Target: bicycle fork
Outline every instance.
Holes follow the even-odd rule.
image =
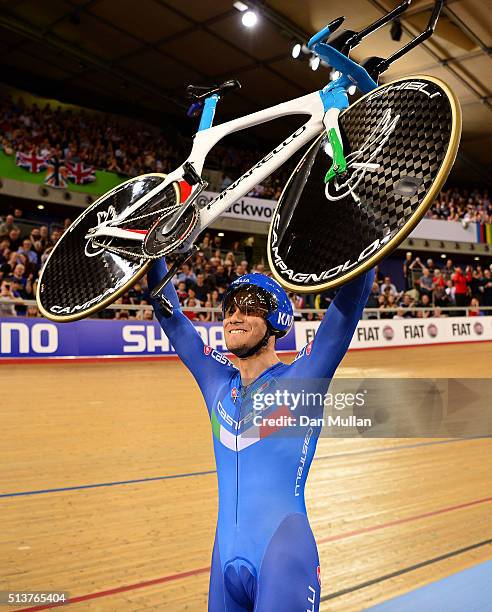
[[[379,170],[379,164],[354,160],[358,157],[350,153],[345,157],[343,146],[343,142],[339,126],[338,118],[341,111],[337,108],[331,108],[324,115],[323,121],[331,149],[331,151],[327,151],[328,155],[332,158],[332,163],[324,178],[325,186],[325,190],[328,190],[330,182],[337,178],[342,178],[346,177],[348,171],[373,172]]]
[[[341,111],[337,108],[331,108],[324,115],[323,121],[331,149],[331,153],[332,163],[328,171],[325,176],[324,182],[327,183],[337,176],[343,176],[347,169],[347,164],[343,150],[343,143],[341,133],[339,127],[338,118]]]

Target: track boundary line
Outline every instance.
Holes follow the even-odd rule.
[[[146,581],[139,583],[117,587],[102,591],[87,594],[71,598],[64,602],[36,606],[18,610],[17,612],[31,612],[53,608],[98,598],[147,587],[175,580],[193,576],[210,571],[210,567],[201,568]]]
[[[330,536],[317,540],[318,545],[319,544],[336,541],[376,531],[381,529],[403,524],[409,522],[431,517],[450,512],[486,503],[492,502],[492,496],[490,497],[484,498],[447,507],[436,510],[391,521],[371,526],[350,532],[345,532],[341,534]]]
[[[428,442],[424,442],[388,447],[377,449],[370,449],[351,452],[345,452],[328,455],[315,456],[314,461],[320,460],[341,458],[353,456],[390,452],[427,446],[453,443],[481,439],[492,438],[492,436],[473,436],[466,438],[451,438],[443,440],[435,440]]]
[[[326,595],[321,597],[319,601],[328,601],[352,592],[366,588],[373,585],[416,570],[461,554],[492,543],[492,539],[488,539],[462,548],[454,550],[444,554],[401,569],[364,582]]]
[[[98,483],[83,485],[29,491],[25,491],[10,493],[4,493],[0,494],[0,498],[4,498],[25,496],[41,494],[61,492],[97,488],[116,486],[166,480],[215,474],[217,470],[208,470],[210,471],[194,472],[162,476],[111,482],[103,483]]]
[[[125,592],[153,585],[172,581],[189,577],[210,571],[210,567],[205,567],[174,574],[138,583],[116,587],[112,589],[90,593],[69,599],[63,602],[26,608],[17,611],[19,612],[32,612],[71,604]],[[350,588],[327,595],[321,598],[321,601],[334,598],[355,590],[361,589],[367,586],[416,569],[432,563],[467,551],[492,542],[492,540],[486,540],[482,542],[435,558],[381,577],[360,584]],[[492,501],[492,497],[480,500],[476,500],[455,506],[434,511],[425,515],[419,515],[412,517],[408,517],[400,522],[408,522],[412,520],[418,520],[430,514],[433,515],[448,511],[455,510]],[[334,537],[332,539],[343,539],[354,536],[356,532],[348,532]],[[374,526],[373,530],[393,525],[394,521],[389,523]],[[358,533],[363,533],[368,530],[362,530]],[[328,541],[326,540],[320,540],[319,542]]]
[[[202,476],[216,474],[216,470],[202,471],[161,476],[110,482],[70,486],[28,491],[23,491],[8,493],[0,493],[0,499],[5,498],[17,497],[62,492],[95,488],[100,488],[133,484],[182,478]],[[314,456],[314,462],[360,455],[376,454],[386,452],[397,452],[401,450],[433,445],[455,443],[490,438],[490,436],[478,436],[467,438],[454,438],[447,440],[438,440],[436,441],[394,446],[381,449],[372,449],[343,453],[338,453],[330,455]]]

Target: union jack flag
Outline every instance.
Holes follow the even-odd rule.
[[[70,180],[76,184],[83,184],[95,181],[96,177],[94,168],[91,166],[87,166],[82,162],[67,162],[68,176],[69,180]]]
[[[40,156],[33,151],[29,153],[25,153],[18,151],[16,154],[16,165],[25,169],[33,173],[38,173],[46,169],[47,163],[46,157]]]
[[[47,165],[47,170],[45,178],[44,183],[54,188],[67,188],[67,179],[68,171],[66,167],[63,162],[56,157],[49,158]]]

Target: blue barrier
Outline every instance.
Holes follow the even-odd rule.
[[[70,323],[57,323],[41,318],[16,318],[0,318],[0,358],[90,357],[104,357],[109,356],[128,357],[168,355],[175,355],[173,348],[157,322],[130,320],[119,321],[99,319],[88,319]],[[221,323],[201,323],[194,324],[205,344],[220,351],[226,351]],[[277,351],[295,351],[295,333],[292,329],[288,335],[277,342]]]

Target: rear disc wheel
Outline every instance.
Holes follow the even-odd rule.
[[[167,175],[155,173],[144,175],[128,180],[101,197],[82,213],[64,233],[53,249],[41,273],[36,297],[40,311],[46,318],[61,322],[78,320],[95,313],[114,301],[145,273],[151,262],[142,254],[142,241],[132,241],[109,237],[86,238],[90,230],[110,221],[121,228],[134,230],[145,234],[153,223],[167,211],[177,210],[180,200],[179,184],[173,182],[161,189]],[[125,217],[126,210],[144,197],[148,198],[132,215]]]

